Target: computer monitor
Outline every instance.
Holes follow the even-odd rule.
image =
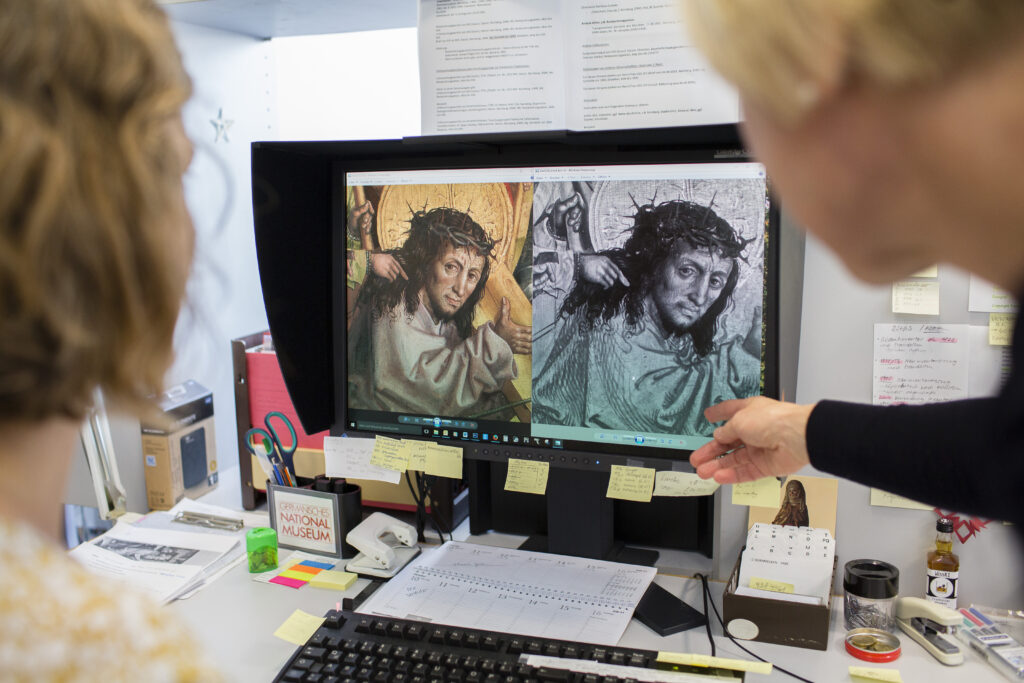
[[[477,501],[496,490],[478,475],[516,458],[549,463],[547,549],[568,554],[626,559],[614,538],[613,505],[606,495],[610,469],[615,465],[689,471],[688,454],[708,439],[713,428],[703,417],[703,409],[727,398],[777,394],[777,262],[778,216],[763,167],[743,156],[733,127],[494,137],[473,136],[342,143],[256,143],[294,154],[319,169],[316,194],[330,193],[330,226],[292,226],[297,240],[306,231],[329,229],[332,256],[330,294],[333,432],[434,440],[460,447],[475,469]],[[710,537],[710,504],[705,501],[698,519],[671,520],[673,524],[702,524]],[[254,146],[254,191],[258,150]]]

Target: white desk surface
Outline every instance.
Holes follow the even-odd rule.
[[[188,599],[174,602],[167,607],[193,626],[195,634],[233,681],[271,681],[297,647],[272,635],[296,608],[319,617],[344,597],[357,595],[367,581],[362,579],[344,593],[307,587],[295,589],[253,581],[244,562]],[[942,665],[905,634],[900,637],[903,651],[900,658],[889,664],[873,665],[854,658],[845,651],[841,598],[834,598],[828,650],[822,651],[744,641],[746,647],[760,656],[805,678],[826,683],[849,681],[848,667],[859,666],[898,669],[905,683],[984,682],[1005,680],[976,653],[965,647],[965,664],[953,668]],[[695,629],[661,638],[634,619],[618,645],[654,650],[711,654],[705,629]],[[700,584],[697,580],[659,574],[657,582],[698,610],[703,611]],[[751,659],[724,636],[712,613],[711,618],[718,656]],[[748,674],[746,681],[771,683],[796,680],[774,669],[770,675]],[[711,582],[716,605],[721,612],[722,582]],[[203,497],[203,502],[231,506],[226,501]]]

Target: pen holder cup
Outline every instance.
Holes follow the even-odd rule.
[[[333,493],[338,499],[340,522],[339,534],[342,540],[342,559],[352,559],[358,552],[355,548],[344,541],[348,533],[362,521],[361,490],[360,486],[349,482],[342,478],[327,477],[323,475],[319,475],[312,480],[311,488],[314,490]]]

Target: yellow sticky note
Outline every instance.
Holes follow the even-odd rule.
[[[656,473],[653,496],[662,496],[686,497],[711,495],[721,486],[712,479],[702,479],[695,473],[664,470]]]
[[[324,622],[326,618],[311,615],[301,610],[296,609],[274,633],[274,636],[296,645],[304,645],[309,638]]]
[[[887,683],[903,683],[898,669],[886,669],[858,666],[849,666],[849,675],[855,680],[860,680],[881,681]]]
[[[872,488],[870,494],[870,505],[877,506],[911,509],[922,510],[932,510],[933,506],[917,502],[910,499],[875,488]]]
[[[404,472],[408,469],[409,461],[409,454],[408,449],[401,440],[377,435],[370,459],[370,464],[400,472]]]
[[[356,574],[348,572],[336,570],[325,570],[311,577],[309,581],[309,585],[317,588],[330,589],[342,591],[347,590],[358,578]]]
[[[896,281],[892,286],[892,313],[898,313],[924,315],[940,315],[940,287],[938,281],[908,281]]]
[[[641,502],[647,502],[651,501],[656,471],[652,468],[634,467],[628,466],[612,465],[606,497]]]
[[[427,461],[427,450],[428,442],[413,440],[402,440],[408,449],[409,457],[408,469],[421,472],[426,469]]]
[[[737,505],[768,507],[776,507],[780,504],[781,484],[775,477],[766,477],[755,481],[736,484],[732,485],[732,504]]]
[[[544,495],[549,473],[549,462],[534,461],[514,458],[509,458],[508,463],[508,472],[503,490]]]
[[[304,581],[308,581],[313,575],[310,573],[292,569],[288,569],[279,573],[279,576]]]
[[[700,654],[664,652],[658,652],[657,662],[690,666],[722,668],[761,674],[770,674],[772,670],[772,664],[768,662],[751,661],[716,657]]]
[[[794,585],[789,583],[756,577],[751,577],[749,581],[749,587],[751,588],[776,592],[794,594]]]
[[[914,273],[909,277],[916,278],[934,278],[938,277],[938,265],[934,265]]]
[[[1014,313],[990,313],[989,318],[989,344],[1005,346],[1011,345],[1014,325],[1016,317]]]
[[[429,475],[440,476],[457,479],[462,479],[462,460],[463,456],[461,448],[428,443],[426,447],[426,465],[424,472]]]

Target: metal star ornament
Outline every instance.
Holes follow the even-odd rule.
[[[215,143],[222,139],[226,142],[230,142],[228,135],[228,130],[234,122],[233,120],[225,119],[223,117],[223,112],[222,108],[218,108],[218,117],[215,119],[210,119],[210,122],[213,126],[215,131]]]

